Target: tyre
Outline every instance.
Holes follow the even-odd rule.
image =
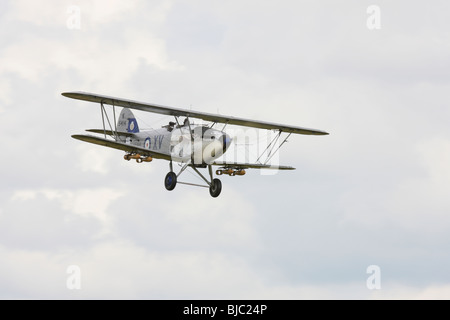
[[[165,184],[165,188],[170,191],[174,189],[177,183],[177,177],[175,173],[174,172],[170,172],[166,175],[164,183]]]
[[[212,183],[209,189],[210,195],[215,198],[216,197],[217,197],[220,195],[222,187],[221,181],[218,179],[213,179]]]

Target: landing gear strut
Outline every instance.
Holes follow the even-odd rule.
[[[164,182],[165,188],[170,191],[176,187],[177,183],[189,185],[209,188],[210,195],[215,198],[219,196],[221,192],[222,188],[222,183],[218,178],[214,179],[211,165],[208,166],[210,178],[209,180],[203,176],[201,172],[197,169],[195,165],[193,165],[189,162],[184,164],[178,175],[173,172],[172,162],[170,162],[170,172],[166,176]],[[176,180],[178,177],[187,167],[191,167],[208,185],[203,185],[184,182]]]

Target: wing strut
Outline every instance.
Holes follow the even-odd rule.
[[[103,105],[103,103],[100,103],[100,107],[101,111],[102,119],[104,134],[105,139],[107,138],[106,135],[106,129],[105,124],[104,113],[106,113],[106,111]]]
[[[119,136],[117,130],[117,126],[116,115],[114,101],[113,104],[113,108],[114,124],[116,137],[116,141],[117,140]]]
[[[268,155],[268,159],[265,162],[265,164],[267,164],[273,156],[282,146],[286,141],[287,143],[287,140],[290,136],[292,133],[289,133],[283,141],[277,148],[274,152],[272,147],[270,158]],[[280,134],[281,136],[281,132],[280,130]],[[273,154],[272,152],[273,150]]]
[[[117,130],[116,117],[115,106],[113,103],[113,113],[114,127],[114,131],[111,124],[108,114],[104,105],[102,101],[100,104],[100,106],[102,117],[103,128],[105,139],[106,139],[106,131],[105,117],[106,119],[110,129],[109,132],[112,133],[114,139],[117,141],[119,140],[119,136]]]
[[[288,134],[284,140],[277,146],[277,142],[280,138],[283,131],[279,129],[278,133],[267,146],[257,159],[256,162],[258,162],[261,164],[260,160],[263,156],[266,152],[267,153],[266,160],[265,158],[264,165],[267,164],[274,155],[282,146],[285,143],[292,133],[288,133]]]

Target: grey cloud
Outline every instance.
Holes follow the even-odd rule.
[[[85,30],[71,30],[55,22],[39,27],[22,19],[11,24],[21,37],[4,36],[0,56],[10,59],[0,70],[1,83],[7,83],[10,91],[0,90],[2,117],[0,209],[1,249],[9,259],[0,297],[55,296],[59,290],[42,292],[19,279],[27,272],[12,272],[15,262],[38,262],[41,269],[59,270],[75,259],[87,271],[84,295],[91,297],[112,297],[108,288],[123,289],[121,297],[208,297],[263,296],[303,297],[302,289],[320,297],[372,297],[365,287],[367,265],[379,264],[384,281],[380,296],[409,296],[395,285],[409,286],[420,292],[437,285],[443,289],[435,291],[445,297],[448,243],[447,198],[443,192],[448,178],[442,159],[448,159],[447,91],[447,3],[438,0],[434,6],[380,1],[382,29],[370,32],[365,26],[368,2],[284,2],[276,5],[256,3],[199,3],[187,5],[173,4],[146,20],[149,5],[143,4],[123,17],[100,23],[86,12]],[[162,182],[169,165],[163,161],[142,165],[122,161],[122,153],[94,146],[81,147],[69,135],[102,125],[98,106],[68,100],[59,94],[70,90],[83,90],[138,100],[283,123],[323,129],[332,133],[326,137],[291,136],[280,156],[281,163],[297,167],[297,171],[264,177],[253,171],[244,177],[223,177],[224,189],[220,199],[210,199],[207,190],[179,187],[167,193]],[[104,188],[118,192],[117,199],[102,192],[103,198],[83,204],[93,211],[83,216],[56,199],[48,199],[41,190],[77,192]],[[190,296],[192,281],[185,281],[178,287],[164,269],[199,280],[208,267],[213,268],[207,279],[220,287],[222,292],[202,282]],[[248,278],[248,288],[243,295],[219,279],[231,279],[228,270],[234,270],[241,279]],[[24,190],[36,193],[36,198],[12,200],[12,195]],[[150,124],[172,120],[145,114],[136,114]],[[101,274],[120,275],[122,285],[101,280]],[[111,228],[109,234],[98,238],[105,226],[98,216],[103,216]],[[98,158],[103,170],[85,170]],[[64,280],[64,276],[47,275],[53,284]],[[142,282],[152,272],[162,276]],[[95,207],[100,202],[109,203],[106,209]],[[0,25],[5,25],[5,14],[0,17]]]

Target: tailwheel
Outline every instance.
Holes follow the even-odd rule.
[[[216,197],[217,197],[220,195],[222,187],[222,184],[220,180],[216,178],[217,179],[213,179],[209,189],[210,195],[215,198]]]
[[[177,183],[177,176],[175,173],[171,171],[166,175],[164,183],[165,184],[165,188],[170,191],[174,189]]]

